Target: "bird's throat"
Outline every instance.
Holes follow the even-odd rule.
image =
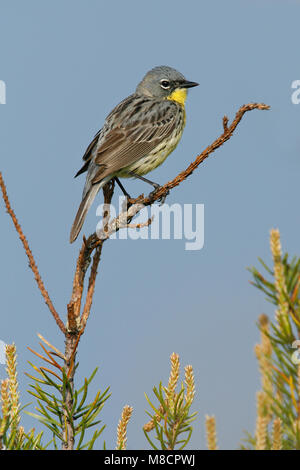
[[[182,106],[184,107],[186,98],[187,96],[187,89],[183,88],[177,88],[166,98],[169,100],[174,101],[178,103]]]

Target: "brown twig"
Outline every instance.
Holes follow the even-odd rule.
[[[223,118],[223,126],[224,132],[227,132],[228,130],[228,126],[229,118],[225,115]]]
[[[90,275],[87,294],[86,297],[86,301],[83,310],[81,320],[81,326],[83,330],[84,331],[90,312],[94,293],[98,267],[101,255],[103,244],[103,240],[102,243],[98,246],[97,247],[95,253],[93,257],[93,262]]]
[[[93,282],[93,278],[97,273],[97,268],[100,258],[103,240],[98,240],[97,236],[93,234],[87,240],[83,236],[83,243],[77,260],[71,299],[67,307],[68,313],[68,331],[76,333],[84,326],[85,328],[86,321],[90,311],[94,290],[95,278]],[[109,218],[109,205],[110,205],[114,190],[114,181],[107,183],[103,189],[104,197],[103,230],[106,231]],[[85,276],[91,261],[91,254],[96,247],[99,248],[93,259],[93,263],[88,291],[81,321],[80,320],[80,315]]]
[[[154,217],[153,215],[152,217],[148,218],[148,220],[144,222],[135,224],[133,223],[129,223],[127,226],[127,228],[138,229],[140,229],[144,227],[150,226],[153,221]]]
[[[81,305],[84,283],[85,274],[88,267],[88,265],[86,262],[86,248],[85,243],[83,243],[77,260],[74,278],[73,282],[73,286],[71,299],[67,306],[68,317],[67,328],[68,332],[75,332],[80,329],[80,325],[79,320]],[[84,267],[87,264],[86,268]]]
[[[0,185],[2,192],[3,199],[8,213],[10,216],[21,241],[29,261],[29,265],[33,273],[39,289],[50,311],[61,331],[64,333],[66,332],[64,324],[60,318],[53,304],[45,287],[36,264],[32,253],[29,246],[28,242],[26,238],[11,206],[9,200],[7,193],[5,184],[1,172],[0,173]]]
[[[90,275],[88,289],[86,297],[86,301],[83,310],[81,320],[81,327],[84,332],[90,312],[94,293],[98,267],[102,251],[104,240],[100,240],[96,247],[96,251],[93,258],[93,262]],[[110,206],[114,191],[114,180],[106,184],[103,189],[104,199],[103,226],[103,231],[106,232],[108,231],[109,220],[110,216]]]

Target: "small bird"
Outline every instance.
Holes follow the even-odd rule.
[[[87,171],[87,175],[81,202],[70,232],[70,243],[74,242],[78,236],[90,207],[99,190],[108,182],[114,178],[126,196],[129,196],[118,178],[133,177],[138,178],[150,184],[157,190],[160,186],[142,176],[158,167],[176,147],[180,140],[185,126],[186,117],[185,112],[185,102],[188,88],[195,87],[198,83],[186,80],[184,76],[176,70],[167,66],[158,66],[149,71],[138,85],[135,92],[117,105],[107,117],[103,126],[98,132],[88,147],[83,157],[84,164],[75,177]]]

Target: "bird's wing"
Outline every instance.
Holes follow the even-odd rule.
[[[156,101],[146,98],[140,97],[130,101],[130,106],[124,106],[120,111],[119,116],[111,130],[107,132],[99,142],[94,162],[100,167],[93,176],[92,183],[96,183],[100,181],[104,178],[126,167],[148,154],[164,140],[170,136],[180,121],[183,112],[180,106],[173,102],[169,101]]]
[[[93,156],[93,152],[97,145],[99,140],[101,140],[103,134],[105,135],[108,130],[114,126],[120,117],[122,117],[122,113],[126,110],[129,104],[133,101],[135,101],[135,95],[130,95],[119,103],[111,112],[107,117],[104,124],[103,128],[98,131],[95,135],[93,139],[87,148],[82,158],[85,163],[83,165],[80,170],[76,173],[75,178],[88,170]]]
[[[85,161],[89,161],[91,158],[91,156],[94,146],[97,144],[101,130],[101,128],[95,135],[93,139],[87,148],[84,155],[83,155],[82,159]]]
[[[95,147],[97,144],[101,130],[101,128],[96,134],[91,142],[87,148],[82,158],[85,162],[81,169],[76,173],[75,177],[76,177],[88,170],[89,165],[91,160],[93,151]]]

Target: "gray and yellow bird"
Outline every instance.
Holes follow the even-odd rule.
[[[173,68],[166,66],[158,66],[149,71],[138,85],[135,92],[116,106],[106,119],[103,127],[96,135],[88,147],[83,157],[85,163],[75,176],[88,171],[81,202],[70,233],[70,243],[75,241],[81,229],[89,209],[99,190],[111,179],[115,179],[125,194],[128,195],[124,189],[118,178],[131,177],[139,178],[158,189],[159,185],[143,177],[146,174],[162,164],[169,154],[174,150],[181,138],[185,124],[185,101],[187,94],[187,89],[199,85],[195,82],[186,80],[184,76]]]

